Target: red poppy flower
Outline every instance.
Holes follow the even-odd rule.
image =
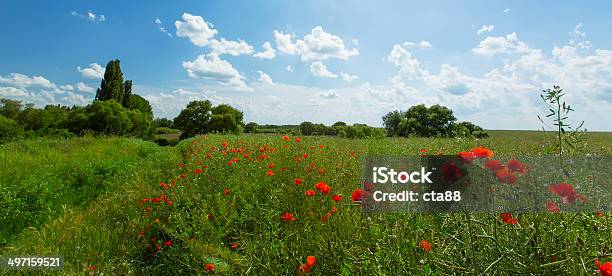
[[[305,159],[309,157],[309,155],[308,154],[304,154],[303,157]]]
[[[232,250],[236,250],[238,248],[238,244],[237,242],[233,242],[230,247]]]
[[[195,172],[194,173],[198,174],[202,173],[202,170],[201,169],[197,169],[193,171]]]
[[[311,197],[315,195],[317,193],[313,190],[307,190],[305,193],[306,196]]]
[[[326,195],[331,191],[331,187],[329,186],[324,182],[320,182],[315,185],[315,188],[321,192],[322,194]]]
[[[503,168],[504,166],[501,161],[493,159],[486,161],[485,166],[487,168],[493,171],[495,171]]]
[[[231,193],[229,189],[224,189],[223,194],[225,196],[231,195],[229,194]]]
[[[302,183],[302,179],[298,178],[296,180],[295,178],[294,184],[297,185],[301,185]]]
[[[584,202],[587,199],[583,196],[578,194],[577,193],[574,188],[570,184],[566,183],[557,183],[559,184],[552,185],[548,188],[551,192],[556,194],[561,198],[561,202],[564,204],[572,204],[578,199]]]
[[[361,201],[363,197],[363,190],[359,189],[357,189],[352,193],[351,198],[353,202],[356,202]]]
[[[320,149],[324,149],[324,145],[320,144],[319,147]]]
[[[494,156],[494,152],[489,149],[484,147],[476,147],[478,148],[473,148],[471,151],[476,157],[481,158],[490,158]]]
[[[308,256],[307,259],[307,264],[310,266],[314,266],[316,261],[316,258],[313,256]]]
[[[441,170],[445,181],[450,182],[455,182],[459,180],[464,174],[458,166],[451,162],[444,164],[440,168]]]
[[[182,163],[177,165],[180,167],[182,167],[186,166]]]
[[[298,269],[299,272],[302,273],[309,273],[310,271],[311,266],[310,266],[307,264],[300,264],[299,268]]]
[[[471,163],[477,158],[473,152],[459,152],[458,155],[462,160],[464,163],[469,164]]]
[[[513,217],[511,213],[501,213],[500,217],[501,215],[502,220],[504,223],[514,225],[518,223],[518,221],[514,218]]]
[[[419,152],[424,154],[428,152],[430,150],[423,148],[419,150]]]
[[[302,141],[303,140],[299,137],[295,137],[295,142],[299,142],[298,143]]]
[[[233,160],[229,160],[227,163],[228,166],[232,166],[234,162]]]
[[[282,137],[283,140],[288,141],[290,140],[290,137],[286,135]]]
[[[171,205],[174,203],[172,201],[168,200],[166,201],[167,205]]]
[[[296,220],[296,219],[294,215],[294,214],[288,212],[284,212],[281,216],[281,220],[285,222],[292,221]]]
[[[517,181],[517,177],[506,167],[505,167],[495,171],[495,173],[497,178],[500,182],[509,184],[513,184]]]
[[[268,165],[268,168],[272,169],[272,167],[273,169],[276,165],[272,163]]]
[[[243,156],[246,160],[249,156],[250,155],[245,153]]]
[[[88,268],[92,271],[96,271],[97,270],[97,266],[93,265]]]
[[[516,159],[512,159],[507,162],[507,165],[510,170],[511,170],[520,174],[524,174],[527,172],[526,165],[518,160]]]
[[[273,176],[275,173],[272,171],[268,171],[267,170],[266,175],[270,176]]]
[[[169,240],[169,241],[164,242],[164,245],[168,246],[172,246],[173,245],[173,241]]]
[[[150,200],[154,203],[159,203],[160,202],[160,198],[159,198],[155,197],[157,198],[153,198]]]
[[[429,252],[431,249],[431,245],[428,241],[424,240],[422,240],[419,242],[419,246],[424,250],[427,252]]]
[[[607,262],[603,264],[600,263],[598,259],[596,259],[595,262],[595,264],[598,268],[602,276],[612,276],[612,262]]]
[[[335,194],[332,196],[332,200],[336,202],[338,202],[342,200],[342,196],[340,195]]]
[[[547,210],[552,213],[556,213],[560,212],[560,208],[559,207],[556,203],[552,201],[548,201],[547,204]]]
[[[209,263],[205,265],[205,270],[207,271],[214,272],[215,268],[215,265],[213,263]]]
[[[229,143],[227,142],[223,142],[222,146],[225,147],[229,147]]]
[[[599,211],[594,213],[596,214],[595,215],[599,217],[603,217],[604,215],[604,213]]]

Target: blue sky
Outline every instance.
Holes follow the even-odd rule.
[[[34,103],[40,106],[51,103],[85,105],[93,99],[103,67],[111,59],[120,59],[125,77],[134,81],[135,91],[150,101],[157,117],[174,117],[190,100],[208,99],[216,103],[228,103],[244,111],[246,120],[260,123],[291,124],[307,120],[330,124],[338,120],[379,126],[385,112],[418,104],[440,104],[450,107],[460,121],[472,121],[490,129],[537,129],[542,127],[535,114],[545,114],[547,109],[538,96],[540,90],[558,84],[565,88],[576,109],[575,120],[586,120],[586,128],[594,130],[612,130],[612,38],[610,34],[612,3],[604,1],[583,3],[564,1],[471,1],[465,4],[454,1],[311,1],[299,4],[289,1],[15,1],[3,1],[0,5],[0,71],[0,96]]]

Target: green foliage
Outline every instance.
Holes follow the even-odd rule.
[[[14,140],[20,138],[23,134],[24,131],[22,126],[12,119],[6,117],[2,115],[0,115],[0,143],[3,142]]]
[[[315,127],[313,123],[307,121],[302,123],[299,126],[299,130],[302,135],[313,135],[311,134],[315,131]]]
[[[149,102],[141,96],[136,94],[130,94],[128,98],[127,103],[125,107],[132,110],[136,110],[147,116],[151,120],[153,120],[153,113],[152,108]],[[131,80],[130,83],[131,85]]]
[[[23,107],[22,103],[20,101],[3,98],[1,98],[0,101],[0,115],[10,119],[17,120],[18,117]]]
[[[563,101],[563,97],[565,94],[559,86],[554,85],[552,89],[543,90],[543,94],[539,95],[548,106],[549,110],[549,114],[546,115],[546,118],[553,118],[553,124],[555,127],[557,137],[555,146],[559,155],[565,154],[567,150],[564,148],[564,144],[570,147],[569,151],[582,151],[587,145],[584,138],[584,131],[580,131],[585,121],[582,121],[576,128],[567,122],[569,118],[569,113],[574,110],[567,102]],[[547,125],[542,118],[538,114],[538,119],[545,125]]]
[[[214,131],[222,133],[227,132],[235,133],[236,134],[240,132],[240,128],[243,124],[243,113],[240,111],[228,105],[223,104],[213,107],[209,100],[203,101],[193,101],[188,104],[174,120],[174,126],[182,130],[181,139],[192,137],[199,134],[203,134]]]
[[[428,108],[424,104],[409,107],[406,112],[398,111],[392,111],[383,116],[383,124],[387,132],[387,136],[401,136],[406,137],[410,136],[427,137],[470,137],[485,138],[487,135],[483,129],[469,122],[455,123],[456,119],[451,110],[446,107],[438,105],[433,105]]]
[[[105,70],[104,77],[101,81],[100,88],[98,88],[95,99],[99,101],[115,100],[123,105],[126,97],[126,93],[125,89],[129,86],[131,93],[131,82],[124,83],[124,77],[120,67],[120,60],[112,60],[107,63]]]
[[[257,123],[253,122],[250,122],[245,125],[244,130],[245,133],[256,133],[259,126]]]
[[[156,127],[154,133],[155,134],[173,134],[180,133],[180,130],[175,129],[167,127]]]
[[[153,121],[153,123],[154,127],[158,128],[162,127],[173,128],[173,121],[169,119],[165,118],[155,118]]]

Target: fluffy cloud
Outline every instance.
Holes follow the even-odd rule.
[[[26,103],[31,103],[41,107],[48,104],[77,105],[82,105],[86,104],[90,101],[82,95],[72,92],[76,88],[69,84],[58,86],[49,80],[41,76],[29,76],[17,73],[12,73],[6,76],[0,76],[0,97],[6,97],[16,99]]]
[[[73,16],[85,19],[87,19],[92,22],[104,22],[106,19],[107,18],[103,15],[102,14],[98,15],[94,13],[92,11],[88,11],[86,14],[81,14],[75,11],[72,11],[71,14]]]
[[[185,12],[182,16],[183,21],[175,21],[176,33],[177,37],[187,37],[194,44],[198,46],[203,47],[209,44],[211,38],[212,38],[219,32],[213,28],[212,24],[208,23],[200,16],[196,16],[186,13]]]
[[[494,25],[483,25],[477,32],[478,36],[479,35],[485,32],[490,32],[494,29]]]
[[[355,48],[349,50],[345,46],[343,40],[338,36],[325,32],[321,26],[314,27],[309,34],[305,35],[303,39],[299,39],[294,43],[293,43],[291,34],[285,34],[275,30],[274,35],[278,50],[282,53],[292,55],[299,55],[302,61],[317,60],[325,60],[330,58],[345,59],[358,55],[359,51]]]
[[[340,73],[340,74],[343,80],[347,82],[351,82],[359,78],[357,75],[353,75],[343,72]]]
[[[218,56],[212,55],[208,57],[200,54],[194,61],[186,61],[182,63],[183,68],[187,71],[188,75],[193,78],[200,78],[213,80],[220,84],[234,88],[238,90],[249,90],[248,86],[244,83],[244,78],[228,61],[220,59]]]
[[[338,76],[327,69],[326,65],[319,61],[318,61],[311,63],[310,70],[313,76],[323,77],[332,78],[337,78]]]
[[[94,93],[96,91],[95,88],[89,86],[82,82],[78,82],[76,85],[76,89],[81,92],[90,93]]]
[[[262,71],[257,71],[259,75],[258,80],[260,82],[268,84],[273,84],[272,78],[267,74]]]
[[[289,72],[294,72],[294,68],[290,65],[289,65],[284,69]]]
[[[77,69],[82,75],[82,76],[86,78],[95,79],[99,80],[103,78],[105,69],[97,63],[92,63],[86,68],[82,68],[78,65]]]
[[[236,56],[244,54],[250,55],[254,52],[253,47],[248,44],[243,40],[235,41],[228,40],[221,38],[220,40],[212,39],[209,46],[212,49],[211,54],[214,55],[230,54],[231,55]]]
[[[518,34],[514,33],[509,34],[504,37],[503,36],[497,37],[487,37],[478,44],[480,45],[472,50],[475,54],[485,56],[492,56],[497,54],[520,53],[524,53],[528,52],[529,48],[526,43],[518,39]]]
[[[339,97],[336,91],[334,90],[330,90],[326,92],[323,92],[319,93],[319,95],[321,98],[328,99],[334,99]]]
[[[272,46],[270,42],[267,41],[263,43],[262,48],[265,49],[261,52],[258,52],[253,55],[255,57],[263,59],[271,59],[275,58],[276,54],[276,52],[274,48]]]
[[[411,48],[416,47],[421,49],[425,49],[433,47],[432,46],[430,42],[423,40],[421,42],[417,43],[411,42],[406,42],[402,44],[404,45],[402,46]]]
[[[587,49],[590,48],[591,42],[585,38],[587,36],[586,32],[582,31],[581,30],[583,24],[584,23],[580,22],[569,32],[571,39],[569,43],[570,45],[578,47]]]
[[[0,75],[0,84],[24,88],[25,87],[32,87],[53,88],[57,87],[52,82],[45,78],[41,76],[36,76],[30,77],[26,75],[17,73],[12,73],[5,77]]]
[[[162,21],[158,18],[156,18],[155,21],[155,23],[160,32],[161,32],[171,37],[172,35],[171,33],[167,31],[163,25]]]

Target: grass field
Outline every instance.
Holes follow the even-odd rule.
[[[498,214],[362,214],[359,203],[351,201],[353,192],[360,187],[360,159],[365,154],[419,155],[425,148],[429,154],[454,154],[480,146],[488,147],[497,155],[521,156],[551,153],[551,148],[542,143],[555,138],[550,133],[513,131],[492,131],[490,139],[478,140],[407,138],[389,138],[374,140],[354,140],[330,137],[289,137],[288,142],[277,135],[205,136],[183,141],[176,147],[161,147],[149,142],[118,138],[78,138],[67,140],[46,139],[16,142],[0,146],[0,224],[0,255],[60,254],[66,258],[63,274],[182,274],[207,273],[264,275],[293,274],[308,271],[313,274],[373,275],[524,274],[573,275],[596,274],[595,260],[612,261],[612,216],[608,213],[514,214],[517,224],[504,223]],[[587,152],[608,155],[612,150],[612,133],[589,133]],[[332,191],[325,195],[314,185],[324,181]],[[317,261],[308,263],[307,256],[314,256]],[[304,195],[309,190],[314,190],[315,196]]]

